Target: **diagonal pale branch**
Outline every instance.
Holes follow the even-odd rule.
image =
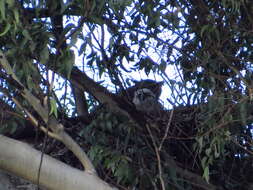
[[[11,78],[15,80],[15,81],[22,89],[21,94],[32,106],[35,110],[41,117],[44,121],[46,124],[48,121],[48,110],[40,104],[40,100],[32,95],[23,85],[19,80],[8,62],[8,61],[3,53],[0,50],[0,62],[2,66],[6,72]]]
[[[19,81],[13,70],[2,52],[0,50],[0,63],[7,73],[9,75],[10,75],[21,88],[19,89],[21,94],[26,101],[30,103],[30,104],[33,108],[40,116],[42,118],[44,122],[49,124],[49,128],[59,137],[57,139],[59,140],[67,146],[77,157],[85,168],[85,171],[96,175],[96,172],[94,167],[86,154],[80,147],[64,130],[64,129],[63,125],[58,122],[55,117],[52,116],[48,117],[49,115],[49,109],[41,105],[40,100],[31,94],[28,89],[26,89],[24,85]]]
[[[45,154],[43,163],[41,167],[40,184],[41,186],[51,190],[59,190],[57,189],[66,190],[116,190],[116,188],[112,187],[108,184],[100,179],[97,175],[91,175],[90,173],[79,170],[69,166]],[[37,175],[39,168],[41,153],[25,143],[0,135],[0,168],[4,170],[15,174],[34,183],[37,183]],[[12,148],[5,148],[10,147]]]
[[[82,164],[84,167],[86,172],[97,175],[96,174],[96,171],[93,165],[90,160],[86,154],[76,142],[64,131],[64,126],[57,121],[52,115],[49,119],[49,128],[53,129],[54,132],[60,137],[60,141],[68,148],[72,151]]]
[[[49,136],[58,140],[61,140],[58,135],[49,131],[48,130],[47,128],[41,125],[39,125],[39,122],[30,112],[19,103],[19,101],[14,98],[12,98],[13,102],[22,110],[24,110],[24,111],[27,115],[30,120],[34,126],[38,127],[39,126],[39,129],[43,131],[44,133],[49,135]]]

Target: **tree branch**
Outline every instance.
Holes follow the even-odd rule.
[[[47,155],[44,155],[43,162],[41,167],[40,180],[40,185],[47,188],[51,190],[60,190],[58,189],[67,190],[71,189],[74,190],[115,190],[117,189],[110,186],[95,175],[73,168]],[[14,140],[4,136],[0,134],[0,168],[4,170],[15,174],[34,183],[38,182],[37,181],[37,175],[39,167],[41,152],[34,149],[28,145],[19,141]]]
[[[140,126],[145,126],[146,122],[146,121],[142,114],[141,114],[137,111],[133,105],[124,99],[110,92],[105,88],[90,78],[83,72],[80,71],[77,67],[73,67],[70,79],[71,83],[75,84],[80,89],[89,93],[93,96],[102,104],[103,104],[108,107],[109,110],[115,113],[117,113],[125,116],[132,120]]]
[[[13,70],[2,52],[0,52],[0,63],[7,73],[7,74],[11,76],[20,87],[19,91],[22,96],[33,108],[39,115],[43,120],[44,122],[49,124],[49,128],[53,131],[54,134],[50,135],[52,136],[56,135],[56,138],[66,145],[77,157],[81,162],[86,171],[87,171],[93,174],[97,174],[96,173],[95,169],[91,162],[88,158],[87,156],[80,147],[64,130],[64,129],[63,125],[58,122],[55,117],[49,115],[49,108],[45,105],[41,105],[41,104],[40,100],[31,94],[19,80],[15,74]]]

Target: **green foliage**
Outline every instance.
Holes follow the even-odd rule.
[[[92,146],[88,153],[92,161],[97,167],[102,164],[104,168],[112,173],[112,176],[116,178],[117,183],[124,183],[131,184],[131,181],[136,177],[136,173],[132,165],[133,160],[129,156],[133,154],[135,150],[129,147],[134,145],[128,144],[133,140],[131,136],[134,130],[130,128],[131,126],[127,119],[121,116],[116,116],[113,114],[102,111],[97,117],[90,125],[85,127],[80,133],[87,141],[87,143],[92,145]],[[111,144],[111,146],[107,145]]]
[[[11,116],[11,112],[6,112],[9,113],[10,115],[7,115],[7,118],[2,118],[2,125],[0,127],[0,134],[9,135],[7,136],[12,136],[16,133],[20,131],[25,128],[26,121],[24,119],[17,115],[18,116],[13,116],[12,114]]]
[[[72,51],[70,50],[64,50],[64,52],[62,52],[61,56],[57,58],[57,63],[61,63],[59,64],[57,64],[59,73],[60,73],[66,76],[67,79],[71,78],[70,77],[71,72],[73,67],[74,61],[74,55]]]
[[[148,121],[152,124],[157,122],[163,126],[151,130],[155,142],[144,126],[139,127],[122,116],[113,114],[108,110],[98,111],[96,106],[100,105],[93,93],[86,95],[89,113],[96,115],[90,124],[78,132],[83,138],[89,155],[102,177],[128,188],[151,189],[161,189],[161,178],[164,178],[166,189],[196,189],[193,183],[181,178],[166,162],[171,156],[181,168],[203,177],[207,182],[230,189],[245,189],[250,180],[250,167],[241,170],[240,165],[249,166],[252,152],[252,89],[253,35],[252,31],[253,19],[253,9],[252,2],[247,0],[193,1],[173,0],[169,1],[119,0],[96,0],[90,1],[74,0],[60,1],[0,0],[0,47],[23,85],[42,102],[50,85],[54,83],[56,95],[50,102],[50,114],[56,116],[76,116],[75,105],[69,82],[74,63],[99,84],[114,92],[127,86],[138,76],[159,77],[164,80],[163,101],[167,107],[176,108],[160,156],[162,175],[159,176],[158,159],[153,146],[160,143],[166,131],[165,121]],[[9,104],[12,100],[2,98],[2,94],[14,97],[28,110],[33,114],[34,109],[23,100],[17,85],[12,80],[7,71],[0,70],[0,98]],[[15,132],[19,125],[18,119],[4,120],[1,130]],[[51,81],[51,70],[56,73],[55,80]],[[73,55],[76,49],[79,57]]]
[[[17,127],[17,122],[15,120],[11,120],[13,121],[10,121],[7,123],[1,126],[0,130],[0,134],[12,134],[16,131],[18,126]]]

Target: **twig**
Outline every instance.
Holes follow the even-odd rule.
[[[149,126],[148,125],[147,123],[146,127],[149,133],[152,140],[152,141],[155,151],[158,163],[158,165],[159,177],[162,188],[162,190],[163,190],[167,189],[165,187],[165,185],[162,175],[161,159],[160,158],[160,151],[157,146],[154,138],[152,134]]]
[[[166,127],[166,131],[165,132],[164,137],[163,137],[159,147],[158,150],[161,151],[163,144],[168,135],[169,128],[170,128],[173,115],[174,111],[174,109],[172,109],[170,113],[170,115],[168,123]]]
[[[9,63],[4,54],[0,51],[0,63],[3,67],[7,73],[20,87],[19,91],[22,96],[33,108],[39,115],[43,120],[44,122],[48,124],[49,128],[53,131],[54,134],[58,136],[60,141],[68,147],[80,161],[85,169],[85,172],[89,172],[91,174],[97,175],[94,167],[86,154],[81,148],[64,130],[64,129],[63,125],[58,122],[54,116],[49,116],[49,110],[48,105],[46,108],[46,105],[42,105],[39,99],[32,94],[30,92],[19,80]],[[37,120],[30,114],[30,118],[36,123]]]
[[[29,119],[32,123],[33,125],[37,127],[39,126],[39,129],[43,131],[44,133],[49,135],[49,136],[58,140],[60,140],[59,136],[54,133],[51,132],[47,130],[47,128],[41,125],[39,125],[39,123],[37,119],[25,108],[14,98],[12,98],[13,102],[22,110],[26,113]]]

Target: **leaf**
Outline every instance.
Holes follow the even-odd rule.
[[[210,176],[209,173],[209,167],[207,167],[209,166],[205,167],[203,176],[205,180],[209,183]]]
[[[0,36],[4,36],[9,30],[11,27],[12,26],[8,23],[7,22],[4,28],[3,32],[0,33]]]
[[[94,16],[90,18],[92,22],[96,23],[94,24],[102,25],[104,22],[101,17],[98,17]]]
[[[201,164],[202,168],[205,168],[207,164],[207,157],[205,155],[201,160]]]
[[[64,13],[64,11],[68,8],[70,8],[68,7],[74,4],[72,3],[74,2],[70,1],[65,2],[61,1],[61,7],[60,5],[61,9],[60,13],[62,13],[60,14]]]
[[[76,28],[75,24],[71,23],[69,24],[68,24],[64,27],[64,31],[62,31],[66,34],[71,30],[75,28]]]
[[[40,61],[42,64],[46,64],[47,60],[48,62],[49,56],[49,51],[47,46],[45,46],[42,50],[41,52],[40,50]]]
[[[2,20],[5,20],[6,19],[5,14],[5,0],[0,0],[0,13]]]
[[[71,60],[67,62],[66,67],[67,78],[69,79],[70,77],[73,66],[74,60]]]
[[[55,99],[50,99],[50,113],[49,113],[51,116],[53,113],[56,118],[58,117],[57,107]]]
[[[200,36],[203,37],[203,35],[205,32],[206,31],[209,29],[209,25],[204,25],[201,29]]]
[[[115,41],[113,37],[111,37],[109,41],[109,48],[112,49],[115,44]]]
[[[215,158],[218,158],[220,155],[220,150],[219,152],[216,144],[214,147],[214,154]]]
[[[11,121],[8,127],[10,131],[10,134],[12,134],[17,130],[18,126],[16,122],[15,121]]]
[[[14,0],[6,0],[6,2],[8,5],[8,7],[13,7],[14,5]]]
[[[208,150],[207,148],[205,152],[207,156],[210,156],[211,152],[211,148],[208,148]]]
[[[70,76],[73,66],[74,62],[74,53],[70,50],[64,50],[64,51],[58,61],[60,61],[58,62],[62,64],[59,64],[59,66],[58,71],[65,75],[69,80]]]
[[[246,105],[247,104],[243,103],[241,104],[240,105],[240,118],[242,122],[246,127],[247,124],[247,112]]]
[[[85,53],[87,45],[87,43],[85,40],[81,45],[78,51],[78,55],[80,56],[81,54]]]
[[[29,90],[30,90],[34,89],[35,85],[34,87],[34,83],[30,75],[27,75],[26,80],[27,85]]]
[[[159,69],[162,73],[166,73],[165,72],[167,65],[166,61],[163,60],[165,59],[162,59],[160,65],[159,64]]]
[[[196,139],[199,145],[199,148],[202,149],[203,147],[203,136],[200,137]]]
[[[129,172],[129,166],[125,163],[121,164],[120,164],[116,170],[115,172],[115,176],[119,177],[118,178],[118,182],[122,181],[124,178],[128,178]]]
[[[219,31],[215,26],[213,29],[216,36],[218,42],[220,42],[220,35]]]
[[[33,40],[32,39],[28,31],[28,29],[27,31],[26,29],[22,31],[23,36],[27,39],[29,40]]]

